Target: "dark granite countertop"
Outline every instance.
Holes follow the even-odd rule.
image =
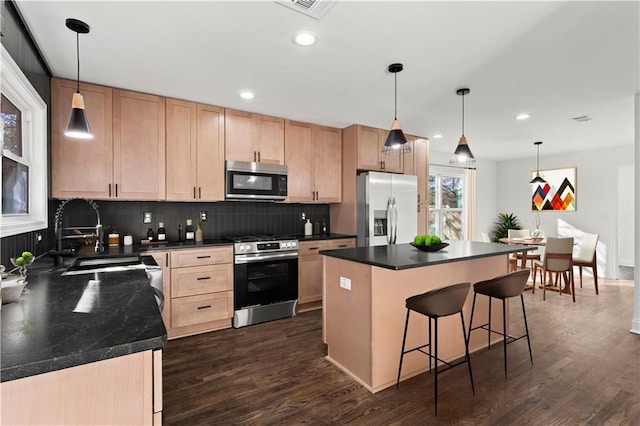
[[[63,276],[64,267],[51,267],[49,258],[30,265],[28,272],[28,293],[21,296],[18,301],[1,306],[1,343],[0,376],[3,382],[124,355],[163,347],[167,342],[166,330],[151,286],[144,270]]]
[[[302,234],[296,235],[291,236],[295,238],[300,242],[309,241],[328,240],[341,239],[352,238],[356,238],[356,235],[339,234],[335,233],[331,233],[326,235],[316,235],[306,236]]]
[[[428,266],[438,264],[492,256],[509,254],[509,253],[535,250],[536,247],[517,246],[504,244],[464,241],[445,241],[451,245],[437,252],[423,252],[408,244],[401,244],[385,246],[360,247],[335,250],[322,250],[319,254],[394,270],[400,270]]]

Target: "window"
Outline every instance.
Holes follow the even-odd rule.
[[[46,104],[39,95],[5,49],[2,47],[0,99],[0,145],[2,149],[2,183],[1,187],[2,201],[2,221],[0,227],[0,236],[3,237],[47,228],[47,150],[46,137],[47,131]]]
[[[454,168],[439,168],[436,166],[431,166],[429,180],[430,199],[429,222],[429,234],[435,234],[440,236],[444,239],[460,240],[464,238],[464,229],[465,225],[463,205],[464,175],[462,170],[458,171]]]

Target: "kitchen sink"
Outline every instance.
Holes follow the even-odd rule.
[[[78,258],[62,274],[63,276],[95,273],[102,272],[117,272],[134,270],[139,269],[146,270],[146,265],[144,264],[139,256],[128,256],[124,257],[100,257]]]

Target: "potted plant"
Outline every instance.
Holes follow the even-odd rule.
[[[514,229],[518,230],[522,229],[517,217],[511,213],[500,213],[497,220],[494,224],[494,228],[492,242],[499,242],[499,239],[508,237],[508,229]]]

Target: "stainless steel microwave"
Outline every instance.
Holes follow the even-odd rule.
[[[263,201],[263,200],[274,201],[281,201],[286,199],[287,195],[287,167],[283,165],[263,163],[232,161],[226,161],[225,184],[225,199],[230,200]]]

